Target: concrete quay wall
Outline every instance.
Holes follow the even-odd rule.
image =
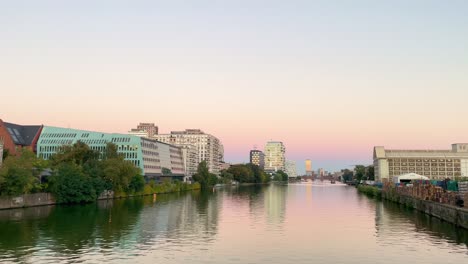
[[[468,229],[468,208],[462,208],[436,202],[418,199],[410,196],[402,195],[392,192],[382,192],[382,198],[396,202],[425,213],[438,218],[454,224],[458,226],[463,228]]]

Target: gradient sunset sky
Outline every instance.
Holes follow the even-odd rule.
[[[450,148],[451,143],[468,141],[468,1],[396,1],[330,1],[176,1],[15,1],[0,1],[0,118],[5,121],[23,124],[41,124],[99,131],[124,133],[141,122],[155,122],[162,133],[189,128],[199,128],[220,138],[225,147],[225,161],[230,162],[248,162],[249,151],[255,145],[262,150],[267,140],[283,141],[287,149],[287,158],[298,162],[298,172],[304,173],[304,159],[311,158],[315,167],[336,170],[360,163],[371,164],[373,145],[383,145],[389,148]]]

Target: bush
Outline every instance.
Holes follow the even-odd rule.
[[[95,190],[92,179],[86,176],[82,171],[79,166],[69,163],[62,163],[57,169],[51,177],[50,183],[52,184],[51,190],[54,195],[59,203],[73,203],[90,202],[96,200],[99,194]]]

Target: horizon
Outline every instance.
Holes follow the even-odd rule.
[[[232,3],[205,1],[194,3],[147,1],[135,3],[112,1],[65,3],[53,1],[15,1],[0,4],[0,58],[0,66],[3,97],[0,116],[6,123],[37,124],[104,132],[125,133],[141,122],[155,122],[161,134],[192,128],[198,128],[219,138],[224,146],[226,162],[249,162],[249,152],[255,145],[263,151],[265,143],[271,139],[285,143],[287,160],[295,160],[299,175],[305,171],[305,159],[311,159],[314,172],[320,167],[330,171],[345,169],[356,164],[372,165],[372,152],[374,145],[394,149],[449,149],[454,142],[467,142],[468,123],[462,118],[468,115],[466,100],[468,96],[468,33],[467,1],[452,1],[450,5],[436,1],[395,1],[384,3],[369,1],[353,1],[349,3],[326,1],[297,1],[293,3],[253,1],[238,1]]]

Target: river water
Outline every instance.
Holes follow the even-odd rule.
[[[235,263],[399,263],[468,263],[468,231],[415,211],[389,202],[375,200],[358,193],[354,187],[317,182],[313,184],[301,184],[237,187],[218,189],[209,193],[194,192],[98,202],[94,204],[69,206],[52,206],[0,211],[0,263]]]

